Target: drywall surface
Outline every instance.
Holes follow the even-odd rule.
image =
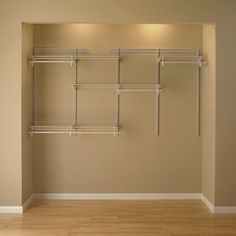
[[[235,169],[236,163],[235,142],[236,138],[236,126],[235,119],[236,121],[235,102],[236,97],[235,88],[235,67],[236,67],[234,58],[235,52],[234,43],[236,35],[236,31],[235,27],[230,27],[230,24],[235,20],[231,18],[231,20],[225,24],[226,30],[222,27],[217,27],[216,36],[216,43],[221,45],[216,51],[216,169],[215,192],[216,190],[215,199],[216,205],[221,206],[236,206],[236,186],[235,181],[236,177],[236,173]],[[219,69],[223,63],[225,69],[222,71]],[[220,37],[224,35],[223,39]],[[235,5],[234,9],[236,9]]]
[[[201,129],[202,139],[202,192],[208,199],[212,204],[215,204],[215,134],[216,122],[215,124],[216,98],[215,100],[216,92],[215,94],[216,88],[215,65],[215,49],[216,45],[215,38],[215,26],[205,25],[203,28],[203,47],[204,55],[207,59],[207,65],[202,73],[203,78],[202,79],[201,101],[202,115],[201,119],[202,123]]]
[[[104,135],[81,135],[73,137],[66,135],[59,136],[53,135],[41,135],[33,137],[34,141],[35,177],[35,191],[51,193],[58,192],[83,193],[198,193],[201,189],[201,138],[196,136],[195,118],[196,114],[196,91],[197,65],[167,65],[161,68],[161,82],[165,85],[161,97],[161,137],[155,137],[155,92],[122,92],[120,104],[120,135],[116,137]],[[202,26],[168,25],[128,25],[64,24],[62,25],[36,25],[34,31],[34,47],[67,47],[88,48],[95,52],[107,52],[111,47],[138,48],[198,48],[202,46]],[[73,124],[73,99],[74,93],[73,82],[73,68],[69,65],[56,64],[44,65],[40,64],[36,66],[37,86],[37,124]],[[94,90],[79,89],[78,98],[79,124],[115,123],[115,90],[104,89]],[[133,55],[121,54],[121,83],[156,83],[156,55],[145,54]],[[79,61],[78,69],[79,83],[115,83],[116,61],[89,61]]]
[[[32,55],[33,43],[33,26],[28,24],[23,24],[22,27],[22,204],[30,197],[33,192],[33,167],[32,163],[33,159],[32,152],[32,139],[27,131],[29,125],[32,121],[32,66],[28,62],[28,56]]]
[[[0,151],[0,206],[11,205],[13,206],[17,205],[21,205],[21,199],[22,185],[21,176],[22,172],[21,157],[21,26],[20,22],[10,21],[5,25],[6,19],[1,11],[2,9],[0,6],[0,13],[1,17],[0,26],[1,30],[0,49],[1,53],[0,62],[0,78],[1,83],[0,90],[1,111],[0,122],[1,126],[0,139],[1,146]]]
[[[235,169],[235,164],[236,148],[235,144],[236,136],[235,128],[236,113],[234,108],[236,96],[235,89],[236,83],[234,78],[235,66],[236,68],[234,57],[236,49],[234,48],[236,33],[235,24],[236,18],[235,14],[236,4],[236,0],[181,0],[177,1],[173,0],[100,0],[99,2],[94,0],[63,0],[59,1],[51,0],[44,0],[40,1],[32,0],[24,0],[20,1],[8,0],[1,0],[0,14],[1,16],[0,27],[1,31],[0,44],[0,49],[1,53],[0,64],[1,89],[0,95],[2,114],[0,118],[1,129],[0,136],[1,143],[0,156],[0,205],[16,205],[21,204],[21,193],[22,189],[21,176],[21,141],[21,65],[22,61],[21,56],[21,22],[36,23],[61,23],[65,22],[110,23],[191,23],[205,24],[210,23],[216,24],[216,135],[216,205],[232,206],[236,206]]]

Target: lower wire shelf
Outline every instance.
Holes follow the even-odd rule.
[[[103,124],[105,125],[92,125],[94,126],[86,125],[35,125],[29,126],[29,130],[28,131],[31,135],[38,134],[68,134],[72,136],[72,135],[83,134],[111,134],[115,136],[119,135],[119,127],[112,125],[107,125]]]

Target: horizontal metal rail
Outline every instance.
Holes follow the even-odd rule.
[[[89,49],[85,48],[52,48],[47,47],[43,48],[34,48],[34,52],[37,56],[38,53],[76,53],[76,51],[80,53],[89,53]]]
[[[78,84],[74,84],[74,87],[77,89],[100,89],[98,88],[104,89],[108,88],[109,89],[114,89],[116,88],[116,84],[108,83],[80,83]]]
[[[86,84],[84,83],[82,84],[74,84],[75,88],[80,89],[115,89],[118,91],[156,91],[162,88],[162,86],[161,84],[141,83],[130,83],[128,84],[124,83],[120,84],[116,84],[106,83],[100,84],[94,83],[96,84],[90,83]]]
[[[169,63],[170,64],[206,64],[206,62],[204,61],[193,61],[181,60],[183,61],[174,60],[172,61],[164,60],[163,64],[164,63],[165,64]]]
[[[57,130],[53,131],[46,131],[36,130],[34,131],[29,131],[29,132],[31,135],[36,134],[68,134],[73,135],[71,134],[76,134],[79,132],[73,131],[55,131]]]
[[[104,125],[90,126],[72,126],[74,125],[69,126],[51,125],[42,125],[36,126],[38,125],[34,126],[30,126],[28,131],[31,135],[36,134],[71,134],[69,135],[78,134],[110,134],[117,135],[119,132],[119,127],[113,126]]]
[[[72,60],[68,61],[70,60],[31,60],[33,61],[29,61],[33,64],[38,63],[42,64],[40,63],[70,63],[70,64],[75,62]]]
[[[199,52],[199,48],[111,48],[110,51],[113,52],[118,52],[116,51],[120,50],[120,52],[157,52],[158,49],[161,52]],[[59,48],[55,47],[55,48],[46,47],[42,47],[40,48],[34,48],[34,50],[35,54],[42,53],[75,53],[76,51],[79,53],[88,53],[91,51],[87,48]]]
[[[156,52],[160,51],[160,53],[177,53],[181,52],[186,53],[195,53],[197,54],[199,50],[198,48],[172,48],[168,49],[162,48],[164,49],[156,48],[113,48],[109,51],[113,52],[117,52],[119,49],[120,53],[158,53]]]
[[[81,134],[111,134],[115,136],[120,132],[112,131],[30,131],[31,136],[32,135],[37,134],[68,134],[72,135]]]
[[[136,88],[138,89],[134,88],[130,89],[132,88],[128,89],[119,89],[120,92],[155,92],[158,90],[156,89],[149,88],[143,89],[138,88],[140,89]]]
[[[73,64],[77,60],[119,60],[119,53],[155,53],[159,52],[159,60],[162,60],[162,63],[200,63],[204,64],[206,59],[199,55],[199,49],[191,48],[173,48],[168,49],[148,48],[112,48],[109,53],[90,53],[88,49],[77,49],[78,55],[75,54],[77,48],[35,48],[34,51],[35,55],[31,56],[28,60],[32,65],[35,63],[69,63]]]

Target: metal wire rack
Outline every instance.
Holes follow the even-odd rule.
[[[37,125],[31,126],[29,127],[29,131],[31,135],[38,134],[68,134],[72,135],[83,134],[112,134],[115,136],[119,134],[119,127],[114,126],[111,124],[103,125],[99,124],[101,125],[92,125],[94,126],[86,125],[77,125],[79,126],[73,125]]]
[[[162,89],[161,80],[161,67],[171,63],[174,64],[194,64],[197,66],[196,87],[196,134],[200,136],[200,95],[201,69],[204,64],[206,64],[206,58],[203,57],[201,49],[187,48],[168,49],[150,48],[112,48],[108,53],[104,54],[90,53],[89,49],[69,48],[34,48],[32,56],[28,58],[29,63],[33,66],[33,105],[32,124],[29,128],[29,132],[31,135],[38,134],[68,134],[72,135],[83,134],[112,134],[115,136],[119,134],[120,120],[120,92],[156,92],[156,98],[155,102],[156,106],[156,125],[156,135],[160,136],[160,93]],[[39,64],[43,63],[69,63],[74,69],[74,83],[73,85],[75,90],[74,103],[74,124],[65,126],[61,125],[36,125],[36,94],[36,82],[36,71],[35,64]],[[81,89],[114,89],[116,98],[115,107],[115,117],[114,124],[102,125],[80,125],[78,108],[79,104],[78,97],[78,91]],[[134,83],[130,84],[126,83],[121,83],[120,72],[121,67],[120,62],[121,56],[126,53],[151,53],[156,55],[156,83]],[[79,60],[114,60],[116,67],[114,78],[114,83],[80,83],[79,76]]]

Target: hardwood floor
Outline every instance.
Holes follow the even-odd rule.
[[[236,236],[236,215],[212,215],[200,200],[166,201],[79,201],[37,200],[31,206],[23,215],[19,214],[0,214],[0,235],[3,236],[91,236],[169,236],[230,236]]]

